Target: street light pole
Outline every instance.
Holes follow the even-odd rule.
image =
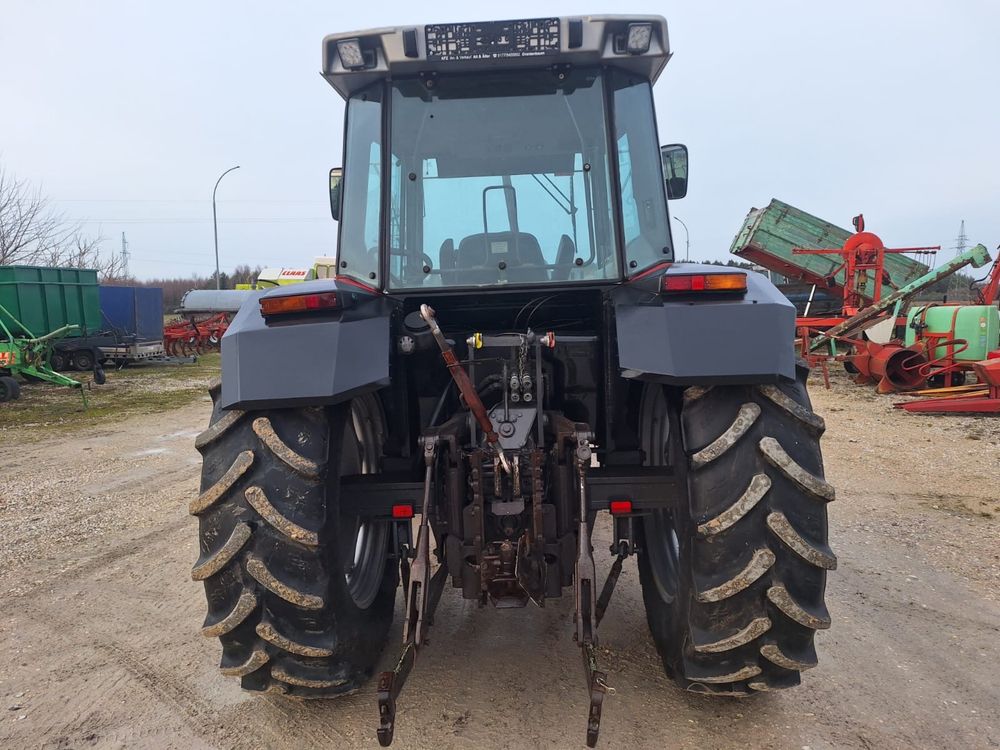
[[[215,249],[216,279],[216,289],[221,289],[221,278],[219,262],[217,221],[216,200],[216,192],[219,184],[224,176],[230,172],[240,168],[238,165],[227,170],[220,175],[213,189],[213,196],[212,200],[213,216],[214,241]]]
[[[685,260],[688,261],[689,259],[689,253],[690,247],[689,234],[688,229],[685,223],[681,219],[676,216],[671,217],[680,223],[685,230],[686,246]]]

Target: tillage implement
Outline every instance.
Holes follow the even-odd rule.
[[[795,308],[761,275],[723,267],[676,263],[667,203],[687,192],[688,162],[685,146],[659,146],[651,88],[670,57],[666,21],[655,16],[590,16],[401,27],[332,35],[323,40],[323,76],[346,101],[344,167],[330,172],[330,207],[339,232],[336,276],[268,290],[244,303],[222,339],[222,373],[210,425],[196,440],[204,460],[200,495],[189,506],[200,522],[200,554],[192,575],[204,584],[209,608],[202,632],[222,643],[221,669],[248,689],[319,698],[370,688],[377,702],[377,737],[384,746],[407,727],[404,687],[449,584],[463,598],[500,609],[542,605],[565,594],[574,601],[573,638],[580,650],[589,705],[584,738],[593,747],[614,672],[599,660],[598,632],[626,558],[636,558],[650,633],[668,674],[685,690],[738,697],[793,686],[816,661],[814,634],[831,623],[824,601],[826,573],[837,565],[827,542],[827,509],[835,491],[824,479],[819,443],[824,421],[812,412],[794,345]],[[389,635],[401,583],[403,641],[370,684]],[[611,574],[598,579],[592,538],[611,535]],[[439,634],[423,659],[433,659],[447,636]]]

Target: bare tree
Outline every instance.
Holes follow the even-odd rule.
[[[60,213],[53,208],[39,189],[34,189],[27,183],[18,179],[0,166],[0,265],[43,262],[66,245],[77,231],[78,227],[70,225]]]
[[[127,275],[124,258],[117,252],[105,252],[101,249],[106,238],[99,232],[95,236],[84,234],[79,223],[73,223],[53,208],[41,191],[16,178],[0,166],[0,265],[27,264],[60,267],[96,269],[101,283],[136,284],[135,278]],[[192,288],[214,288],[214,277],[205,278],[193,276],[186,278],[161,279],[145,282],[143,286],[163,286],[166,310],[177,306],[183,293]],[[233,283],[253,283],[261,273],[261,267],[252,268],[246,264],[237,267],[231,275],[223,273],[224,287]]]
[[[131,282],[135,280],[125,274],[125,259],[119,254],[114,252],[108,253],[102,252],[101,246],[105,240],[104,235],[90,236],[77,232],[63,248],[54,265],[63,267],[97,269],[100,282],[105,283],[111,282],[120,283]]]
[[[89,236],[82,233],[79,225],[68,221],[62,214],[54,209],[39,189],[32,189],[27,182],[19,180],[0,166],[0,265],[26,264],[65,267],[97,269],[102,281],[124,281],[124,259],[116,253],[105,254],[100,251],[105,238],[100,233],[96,236]]]
[[[256,269],[250,267],[249,264],[241,264],[236,267],[230,276],[230,280],[235,284],[249,284],[256,281],[261,270],[259,265]]]

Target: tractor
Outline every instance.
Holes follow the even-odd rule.
[[[403,643],[373,686],[381,745],[392,742],[400,694],[446,587],[457,596],[503,610],[571,596],[587,694],[586,743],[596,744],[609,679],[598,658],[598,630],[625,560],[636,559],[649,629],[665,671],[682,689],[719,696],[747,696],[797,685],[802,672],[816,665],[815,632],[831,625],[824,599],[826,573],[837,565],[828,543],[827,508],[835,490],[825,481],[819,442],[825,422],[810,409],[806,368],[793,351],[795,309],[763,275],[729,267],[676,262],[667,204],[687,194],[688,150],[682,145],[659,146],[652,88],[671,55],[663,17],[615,15],[409,26],[329,35],[323,41],[322,75],[346,102],[343,169],[330,170],[330,208],[339,230],[335,276],[264,291],[244,303],[222,340],[222,378],[211,390],[214,407],[209,427],[195,440],[203,460],[200,494],[189,505],[199,522],[200,552],[192,577],[204,584],[208,607],[202,634],[222,641],[221,671],[249,689],[305,698],[339,696],[365,687],[388,643],[400,587]],[[613,530],[610,575],[598,581],[591,538],[596,522]]]

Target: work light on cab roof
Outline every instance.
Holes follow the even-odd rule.
[[[558,17],[467,23],[432,24],[329,35],[323,41],[323,75],[344,98],[373,81],[391,76],[415,74],[427,77],[439,72],[470,72],[502,67],[506,69],[536,67],[540,65],[595,65],[610,64],[638,73],[651,82],[655,82],[670,56],[666,20],[659,16],[641,16],[596,15],[575,17]]]

